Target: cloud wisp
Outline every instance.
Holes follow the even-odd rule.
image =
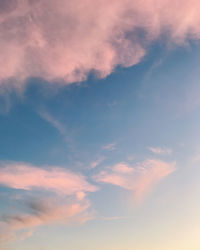
[[[170,174],[175,170],[175,163],[168,163],[155,159],[149,159],[141,163],[139,163],[133,167],[125,163],[120,163],[110,167],[102,171],[93,177],[95,181],[103,183],[107,183],[118,186],[125,189],[132,191],[136,200],[139,201],[144,198],[144,197],[157,183]]]
[[[90,169],[93,169],[100,165],[106,158],[102,156],[101,156],[94,161],[90,163]]]
[[[77,194],[77,195],[81,192],[85,193],[86,192],[93,192],[97,190],[97,188],[86,181],[84,176],[77,174],[65,169],[57,167],[49,168],[40,168],[30,165],[22,163],[2,163],[3,167],[0,168],[0,184],[9,187],[16,189],[32,190],[33,189],[42,189],[51,191],[64,195],[72,195]]]
[[[152,153],[156,154],[161,155],[171,155],[172,153],[172,149],[163,147],[150,147],[148,148]]]
[[[174,0],[172,5],[171,0],[145,0],[141,1],[131,0],[113,0],[109,1],[101,0],[60,0],[56,1],[52,0],[39,0],[35,1],[29,0],[9,0],[0,2],[0,78],[0,83],[4,85],[14,79],[13,84],[18,87],[29,77],[40,77],[48,81],[60,81],[66,84],[85,80],[91,71],[95,72],[100,77],[104,77],[110,74],[118,64],[127,67],[137,64],[145,55],[149,44],[166,34],[167,41],[177,44],[183,44],[187,38],[200,39],[200,20],[199,11],[200,5],[199,0]]]
[[[28,204],[27,209],[30,210],[26,213],[20,212],[13,214],[5,215],[0,218],[0,226],[3,230],[2,232],[0,229],[0,244],[1,244],[15,240],[22,240],[33,235],[36,228],[40,226],[55,225],[61,224],[70,226],[76,224],[82,224],[94,218],[94,214],[92,210],[90,210],[90,203],[87,199],[81,200],[74,199],[64,200],[54,196],[53,198],[46,198],[42,197],[40,201],[32,201]]]
[[[0,231],[0,240],[8,240],[8,235],[11,240],[15,239],[15,233],[23,231],[23,237],[30,234],[36,227],[51,224],[62,224],[83,223],[93,218],[93,213],[90,209],[91,203],[86,197],[88,192],[93,192],[97,190],[97,187],[88,183],[84,176],[62,168],[54,167],[38,167],[25,163],[1,162],[0,166],[0,185],[2,185],[17,190],[17,191],[24,190],[29,194],[29,199],[25,199],[25,203],[28,208],[28,212],[19,212],[5,215],[0,217],[0,226],[5,229],[6,234]],[[37,198],[32,199],[34,191],[37,191]],[[24,230],[27,233],[24,236]]]
[[[71,224],[74,220],[78,222],[77,218],[74,217],[82,214],[81,223],[86,221],[93,216],[87,214],[86,210],[89,208],[90,204],[89,202],[80,203],[76,201],[67,204],[67,202],[63,203],[59,199],[44,199],[39,202],[33,201],[29,204],[30,213],[24,214],[10,215],[6,215],[2,217],[2,223],[8,224],[10,228],[14,230],[18,230],[34,228],[41,225],[46,225],[54,223],[65,224]]]
[[[116,148],[116,143],[114,142],[115,143],[110,143],[103,146],[102,149],[106,151],[114,151]]]

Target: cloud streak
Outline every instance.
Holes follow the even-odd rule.
[[[0,2],[0,83],[4,85],[8,82],[12,82],[19,87],[24,81],[30,77],[41,77],[48,81],[60,81],[64,83],[70,83],[85,80],[91,71],[95,72],[100,77],[104,77],[111,73],[117,65],[128,67],[138,63],[146,53],[148,45],[165,34],[169,42],[183,44],[187,38],[200,39],[200,19],[199,12],[200,4],[198,0],[174,0],[172,5],[171,0],[144,0],[140,1],[132,0],[113,0],[109,1],[101,0],[60,0],[56,1],[52,0],[39,0],[35,1],[29,0],[8,0]]]
[[[102,149],[108,151],[112,151],[116,149],[116,143],[109,143],[111,144],[107,144],[102,147]]]
[[[41,225],[45,225],[53,223],[68,224],[72,222],[73,222],[75,216],[82,214],[89,208],[90,204],[89,202],[80,203],[76,202],[67,204],[63,204],[58,200],[54,199],[50,200],[46,199],[39,202],[32,202],[30,208],[31,206],[31,213],[23,214],[12,215],[8,215],[3,217],[3,222],[8,225],[9,225],[10,228],[14,230],[18,230],[34,228]],[[84,218],[82,218],[81,222],[86,221],[90,218],[89,217],[88,214],[86,217],[86,212]],[[55,201],[57,202],[55,206]]]
[[[23,240],[28,237],[32,236],[37,227],[42,226],[61,224],[67,225],[82,224],[89,220],[93,219],[94,216],[91,211],[89,213],[90,202],[86,200],[83,201],[75,200],[64,201],[55,197],[50,199],[44,198],[39,201],[33,201],[28,205],[29,213],[21,213],[6,215],[2,216],[0,222],[0,227],[5,229],[1,232],[0,230],[0,243],[4,243],[10,241],[17,240]]]
[[[172,149],[168,148],[156,147],[150,147],[148,148],[152,153],[160,155],[171,155],[172,153]]]
[[[105,157],[102,156],[98,158],[94,161],[90,163],[90,169],[96,168],[98,166],[105,160]]]
[[[133,167],[125,163],[120,163],[106,169],[102,171],[93,177],[95,181],[103,183],[107,183],[118,186],[125,189],[132,191],[136,200],[141,200],[157,183],[170,174],[175,170],[175,163],[168,163],[155,159],[149,159],[141,163],[139,163]]]
[[[0,185],[2,185],[14,189],[16,189],[19,193],[20,189],[25,190],[27,195],[23,195],[20,199],[24,199],[23,204],[25,204],[25,208],[26,213],[13,211],[9,214],[2,215],[0,218],[0,227],[5,228],[2,233],[0,229],[0,241],[16,240],[16,232],[19,239],[31,236],[36,227],[52,224],[64,224],[68,225],[72,224],[81,224],[93,218],[93,213],[90,208],[91,204],[86,196],[88,192],[93,192],[97,190],[96,186],[89,184],[84,176],[63,168],[55,167],[37,167],[26,163],[6,162],[0,162]]]
[[[40,168],[30,165],[23,163],[4,163],[0,164],[3,165],[0,169],[0,184],[9,187],[16,189],[32,190],[33,189],[42,189],[51,191],[55,192],[59,194],[68,195],[72,195],[76,194],[79,196],[80,192],[82,193],[89,192],[93,192],[97,190],[97,188],[86,181],[84,176],[80,174],[76,174],[66,169],[57,167],[45,168]]]

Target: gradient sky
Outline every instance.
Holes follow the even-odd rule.
[[[183,250],[200,250],[200,181],[200,132],[200,81],[200,3],[196,0],[115,0],[109,2],[104,0],[36,0],[9,0],[0,2],[0,176],[0,250]]]

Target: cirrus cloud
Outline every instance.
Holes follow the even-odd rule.
[[[1,215],[0,220],[0,227],[5,229],[2,232],[0,229],[0,242],[3,242],[16,239],[16,234],[18,235],[18,239],[31,236],[33,232],[37,227],[52,224],[81,224],[93,218],[94,214],[90,208],[91,204],[86,196],[88,192],[93,192],[97,190],[97,187],[88,183],[84,176],[73,172],[64,168],[56,167],[37,167],[27,163],[7,162],[0,162],[0,185],[2,185],[16,190],[20,194],[20,190],[24,190],[23,195],[18,197],[17,200],[18,201],[25,205],[25,212],[17,211],[12,211],[8,214]],[[13,199],[11,196],[7,199]],[[40,192],[33,192],[36,190]]]
[[[171,155],[172,153],[172,149],[163,147],[150,147],[148,148],[152,153],[156,154],[161,155]]]
[[[82,201],[76,200],[63,201],[62,199],[58,199],[58,197],[49,198],[49,199],[43,197],[40,201],[31,201],[27,207],[29,211],[28,213],[18,213],[1,216],[0,221],[0,228],[4,229],[0,231],[0,242],[3,246],[4,243],[18,239],[19,240],[23,240],[28,237],[32,236],[37,227],[42,226],[64,224],[64,225],[81,224],[85,223],[85,222],[94,218],[93,212],[88,210],[90,207],[90,202],[86,200]]]
[[[103,183],[107,183],[121,187],[128,190],[133,191],[136,200],[141,200],[157,183],[170,174],[175,171],[175,162],[169,163],[155,159],[148,159],[141,163],[139,163],[134,166],[133,167],[126,163],[119,163],[104,170],[99,173],[93,177],[95,181]]]
[[[90,192],[94,192],[98,188],[90,184],[86,181],[85,177],[80,174],[74,173],[73,172],[63,168],[55,167],[42,168],[36,167],[32,165],[24,163],[15,163],[11,162],[11,163],[7,162],[7,163],[2,162],[0,170],[0,184],[9,187],[16,189],[32,190],[33,189],[42,189],[51,191],[55,192],[59,194],[68,195],[72,195],[76,194],[79,198],[80,193]]]

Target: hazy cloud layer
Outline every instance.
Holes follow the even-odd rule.
[[[49,81],[56,80],[62,80],[62,82],[68,83],[85,80],[89,72],[94,71],[100,77],[104,77],[111,73],[117,65],[121,65],[125,67],[131,66],[138,63],[146,53],[147,48],[150,43],[165,34],[169,41],[175,43],[183,43],[188,37],[196,39],[200,37],[200,5],[199,0],[173,0],[127,0],[56,0],[5,0],[0,2],[0,83],[4,85],[8,82],[11,82],[19,87],[27,78],[32,76],[41,77]]]
[[[175,169],[175,163],[168,163],[158,160],[154,159],[150,159],[140,163],[135,166],[131,166],[126,163],[120,163],[106,169],[102,171],[94,177],[94,181],[100,182],[107,183],[122,187],[122,188],[133,191],[136,200],[141,200],[144,196],[148,192],[162,179],[172,173]]]

